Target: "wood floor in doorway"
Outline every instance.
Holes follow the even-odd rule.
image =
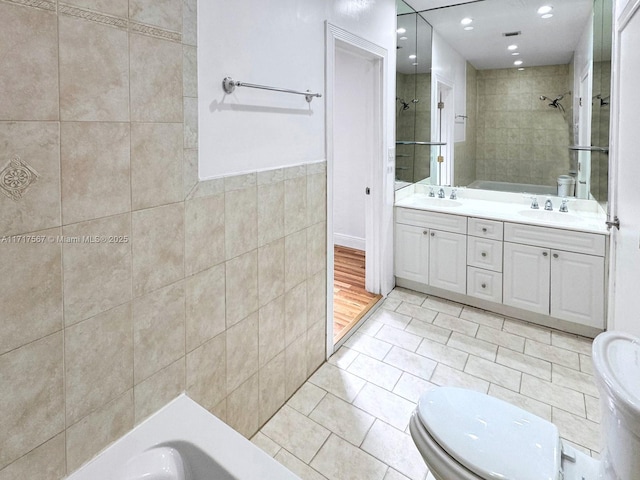
[[[374,306],[381,296],[367,292],[365,288],[365,252],[341,246],[334,246],[334,343],[336,343]]]

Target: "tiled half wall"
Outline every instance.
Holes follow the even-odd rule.
[[[243,434],[251,437],[324,360],[326,335],[326,164],[319,162],[198,183],[197,170],[196,0],[0,0],[0,51],[2,55],[0,113],[0,265],[0,311],[2,331],[0,338],[0,480],[24,478],[46,480],[63,478],[183,390]]]

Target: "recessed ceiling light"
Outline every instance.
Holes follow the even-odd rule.
[[[406,40],[409,38],[405,36],[403,36],[398,39],[400,40]]]
[[[395,31],[399,34],[403,34],[406,33],[406,29],[401,27],[402,28],[399,28]]]
[[[511,55],[514,56],[518,56],[521,54],[518,52],[512,52]]]
[[[543,5],[545,6],[541,6],[537,11],[538,14],[541,15],[550,13],[553,9],[553,7],[549,5]]]
[[[467,26],[463,28],[465,29],[463,30],[469,31],[474,29],[474,27],[472,26]]]
[[[473,21],[473,19],[469,17],[465,17],[459,22],[463,25],[470,25]]]
[[[547,19],[553,17],[553,14],[552,13],[549,13],[541,15],[542,20],[543,19]]]
[[[516,60],[514,63],[514,65],[518,66],[524,63],[523,62],[522,60]]]
[[[516,50],[518,49],[518,45],[512,44],[507,47],[507,49],[511,51]]]
[[[418,66],[420,64],[416,62],[415,62],[411,64],[414,66]]]
[[[520,71],[524,71],[526,69],[522,67],[521,67],[516,70]]]
[[[410,54],[408,58],[410,59],[414,59],[418,57],[414,54]]]

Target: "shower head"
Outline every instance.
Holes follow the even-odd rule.
[[[556,98],[552,99],[548,97],[543,95],[539,96],[540,101],[549,101],[548,106],[558,109],[564,113],[565,111],[564,107],[563,106],[560,102],[564,97],[566,95],[571,94],[571,91],[569,91],[564,93],[557,96]]]
[[[404,111],[409,109],[410,107],[409,103],[408,103],[403,99],[399,97],[396,97],[396,100],[400,102],[402,106],[401,107],[401,111]],[[412,102],[416,103],[415,101]]]

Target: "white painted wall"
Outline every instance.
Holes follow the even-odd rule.
[[[310,89],[324,94],[324,57],[325,49],[324,24],[326,20],[388,50],[390,64],[395,64],[395,0],[279,0],[275,1],[247,0],[231,5],[225,2],[202,0],[198,2],[199,176],[204,179],[325,159],[325,109],[323,99],[315,99],[309,106],[301,96],[238,87],[233,94],[226,95],[220,86],[224,77],[229,76],[241,81],[301,90]],[[391,146],[394,138],[394,110],[389,108],[387,119],[388,142]],[[387,99],[394,99],[395,72],[390,68],[387,83]]]
[[[369,165],[374,157],[373,119],[374,115],[371,100],[374,96],[375,87],[374,82],[375,75],[373,62],[344,49],[337,49],[335,59],[335,76],[336,80],[334,110],[334,202],[333,206],[334,218],[334,244],[365,250],[365,189],[367,184]]]
[[[453,85],[454,91],[454,115],[466,115],[466,61],[463,56],[450,46],[442,37],[438,32],[434,30],[433,37],[432,79],[435,77],[443,79],[448,83]],[[465,140],[465,122],[461,123],[455,123],[454,132],[454,142],[460,142]],[[437,113],[435,93],[436,82],[432,80],[432,113],[433,112]],[[433,136],[434,130],[438,125],[436,120],[432,117],[432,138],[438,138]]]

